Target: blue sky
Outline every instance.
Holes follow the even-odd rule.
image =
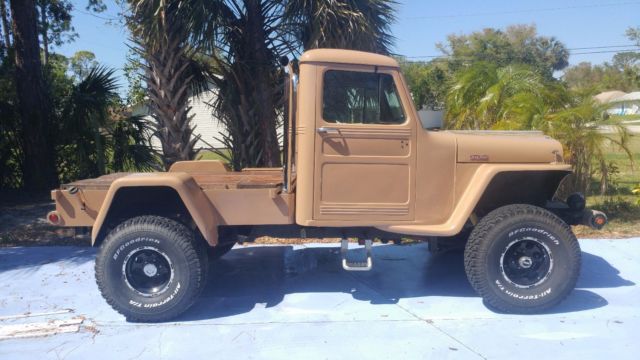
[[[409,57],[440,55],[434,44],[446,41],[446,36],[451,33],[462,34],[488,27],[503,28],[512,24],[536,24],[541,35],[554,36],[566,44],[569,49],[606,46],[625,45],[630,43],[623,34],[629,26],[640,26],[640,1],[606,0],[570,0],[566,1],[548,0],[525,1],[487,0],[478,1],[442,0],[435,1],[399,0],[397,20],[391,30],[396,39],[395,52]],[[70,56],[77,50],[88,50],[94,52],[101,63],[120,70],[125,62],[127,33],[125,28],[117,22],[110,24],[104,19],[116,18],[120,10],[113,0],[105,0],[109,10],[94,17],[85,11],[87,0],[74,0],[75,6],[73,24],[80,37],[74,42],[53,50]],[[584,61],[599,63],[610,60],[614,53],[574,54],[580,52],[611,51],[604,49],[574,50],[570,58],[571,65]]]

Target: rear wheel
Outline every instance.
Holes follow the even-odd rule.
[[[130,321],[154,322],[168,320],[182,313],[192,305],[206,283],[208,261],[201,241],[197,241],[192,231],[182,224],[167,218],[155,216],[141,216],[127,220],[111,231],[101,246],[96,259],[95,267],[97,284],[103,296],[110,305]]]
[[[543,311],[559,303],[573,290],[579,274],[581,252],[577,241],[569,226],[556,216],[541,208],[529,205],[510,205],[495,210],[482,219],[473,230],[465,249],[465,269],[470,283],[489,305],[504,312],[521,313],[533,313]]]

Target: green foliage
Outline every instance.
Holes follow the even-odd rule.
[[[69,66],[71,71],[74,75],[76,79],[81,80],[88,76],[91,70],[99,65],[93,52],[81,50],[76,52],[69,60]]]
[[[431,109],[440,110],[444,108],[448,87],[451,80],[451,76],[445,64],[441,62],[432,62],[428,63],[420,62],[407,62],[399,58],[402,71],[412,95],[414,103],[418,109]]]
[[[111,171],[118,171],[139,169],[146,170],[153,168],[156,162],[149,145],[150,129],[141,117],[128,117],[118,113],[119,101],[114,71],[101,67],[91,68],[85,78],[73,87],[63,103],[62,118],[60,123],[59,138],[57,150],[61,181],[63,182],[81,178],[95,177]]]
[[[500,122],[507,123],[512,119],[515,110],[520,110],[523,105],[522,100],[528,99],[526,105],[545,96],[547,83],[543,77],[530,67],[523,65],[509,65],[502,67],[486,62],[477,62],[456,74],[447,98],[447,111],[448,127],[456,129],[490,129]]]
[[[39,13],[38,26],[38,32],[43,35],[46,34],[46,39],[42,39],[44,44],[59,46],[65,43],[74,41],[78,35],[72,25],[72,17],[71,13],[73,9],[73,4],[68,0],[36,0]]]
[[[439,49],[446,55],[450,57],[447,61],[450,65],[451,69],[455,71],[470,63],[479,62],[487,62],[499,67],[515,64],[525,64],[532,68],[546,78],[550,78],[554,71],[561,70],[568,66],[569,53],[564,44],[553,37],[538,36],[535,25],[512,25],[503,30],[489,28],[466,35],[449,35],[446,44],[438,44]]]
[[[605,121],[603,107],[597,104],[590,98],[580,100],[572,106],[555,113],[548,114],[539,128],[562,142],[565,149],[565,158],[574,167],[573,188],[586,193],[592,177],[599,173],[600,193],[605,194],[611,181],[611,174],[616,171],[607,160],[606,155],[608,147],[613,144],[623,150],[627,155],[629,160],[632,161],[632,156],[628,148],[629,132],[624,126],[615,126],[617,134],[604,134],[597,129]]]
[[[596,208],[601,211],[605,212],[610,219],[628,218],[632,218],[637,217],[637,214],[640,214],[640,209],[639,204],[634,204],[623,197],[619,196],[608,196],[599,201],[595,202],[592,208]]]
[[[367,0],[343,0],[339,1],[319,0],[297,0],[288,2],[284,11],[284,22],[293,28],[295,40],[300,42],[303,49],[324,48],[343,48],[388,54],[394,40],[390,32],[390,26],[395,20],[395,1]]]
[[[599,65],[593,65],[587,62],[583,62],[575,66],[566,69],[563,78],[569,87],[575,91],[579,91],[585,94],[590,94],[594,95],[600,92],[609,90],[632,91],[637,90],[640,85],[640,70],[636,65],[623,64],[630,61],[628,58],[624,59],[617,55],[617,65],[606,63]]]

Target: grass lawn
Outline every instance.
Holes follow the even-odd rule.
[[[221,155],[212,151],[206,150],[202,150],[197,154],[196,159],[199,160],[217,160],[226,161]],[[224,150],[222,151],[228,154],[229,152],[228,150]]]
[[[640,115],[612,115],[603,123],[609,125],[613,125],[618,124],[622,122],[633,121],[640,120]]]
[[[614,176],[614,181],[623,187],[631,187],[640,183],[640,134],[633,134],[629,143],[629,150],[631,150],[633,162],[630,161],[627,154],[615,144],[611,143],[609,147],[609,151],[605,158],[609,161],[614,161],[618,168],[619,173]]]

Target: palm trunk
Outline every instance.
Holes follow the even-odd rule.
[[[193,137],[190,122],[188,99],[188,89],[191,78],[186,77],[188,61],[185,57],[181,41],[168,32],[164,46],[159,47],[155,52],[146,55],[147,65],[146,78],[149,92],[151,113],[155,120],[157,134],[162,146],[164,166],[168,169],[174,162],[194,159],[195,155],[194,146],[200,137]]]
[[[34,0],[10,0],[13,22],[13,29],[15,53],[15,68],[16,87],[18,98],[18,109],[21,121],[23,148],[24,146],[23,173],[24,186],[28,190],[48,190],[57,184],[57,179],[50,119],[50,103],[43,76],[38,39],[36,13],[36,6]]]
[[[281,166],[281,160],[276,129],[277,118],[276,107],[276,100],[274,94],[275,78],[272,55],[268,47],[263,14],[262,4],[261,0],[249,0],[245,2],[247,14],[247,34],[245,54],[249,57],[250,71],[248,80],[255,85],[248,87],[253,91],[251,95],[252,105],[255,109],[252,113],[256,118],[254,122],[260,126],[259,139],[262,150],[262,158],[258,166],[271,167]]]

